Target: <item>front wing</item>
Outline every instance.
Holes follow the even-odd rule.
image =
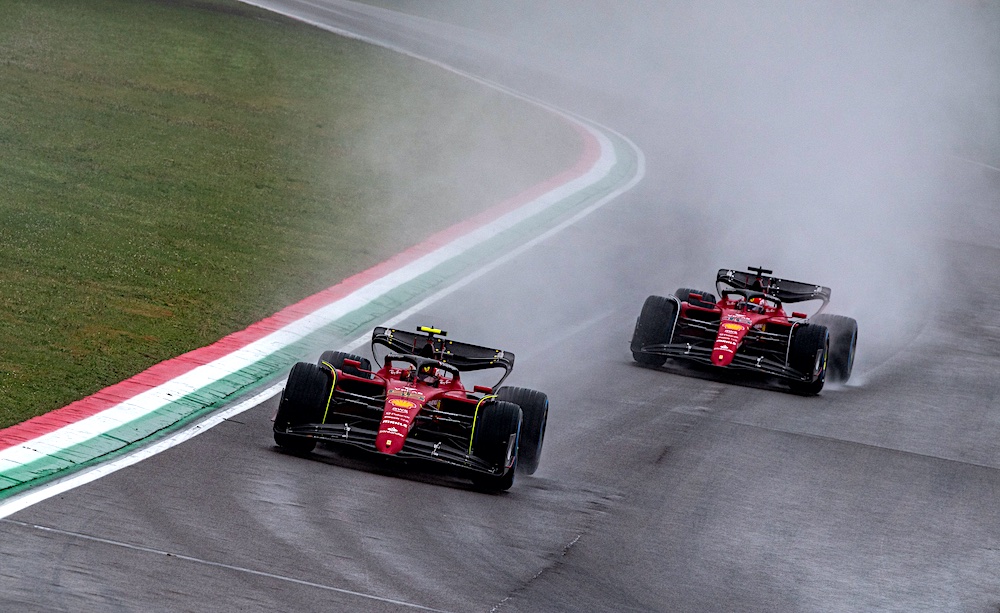
[[[788,335],[754,330],[748,333],[730,365],[724,368],[751,371],[770,375],[789,380],[807,382],[811,381],[811,374],[798,371],[789,366],[790,330]],[[715,366],[711,359],[718,325],[718,321],[705,321],[694,318],[678,317],[668,343],[648,345],[638,348],[639,352]]]
[[[472,424],[468,416],[442,411],[430,411],[427,415],[418,415],[417,422],[403,446],[393,457],[428,461],[443,464],[469,471],[494,475],[503,474],[505,467],[492,465],[470,453],[469,442],[472,436]],[[324,423],[307,424],[274,430],[278,433],[311,439],[328,444],[348,446],[376,454],[375,442],[380,426],[383,409],[382,400],[362,395],[343,392],[338,392],[327,413]],[[436,429],[431,426],[444,426]]]
[[[788,364],[763,355],[755,355],[743,352],[742,348],[736,354],[728,369],[747,370],[779,377],[785,379],[806,382],[811,381],[811,376],[790,368]],[[711,361],[712,348],[688,343],[666,343],[641,347],[641,353],[654,354],[676,359],[680,359],[713,366],[717,368]]]

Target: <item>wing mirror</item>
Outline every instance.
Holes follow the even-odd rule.
[[[493,392],[492,388],[486,386],[480,385],[474,385],[474,391],[479,393],[488,394]]]
[[[343,362],[345,366],[351,366],[355,368],[359,368],[360,370],[361,364],[358,360],[351,359],[349,358],[345,358]]]
[[[806,319],[808,317],[807,314],[800,312],[792,312],[791,316],[794,318]]]

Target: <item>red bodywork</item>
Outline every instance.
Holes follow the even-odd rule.
[[[831,291],[828,287],[773,277],[770,270],[752,267],[749,272],[721,268],[715,277],[719,300],[710,292],[680,288],[670,297],[649,295],[637,320],[630,347],[636,361],[646,366],[659,367],[671,358],[726,369],[748,371],[780,378],[799,390],[809,394],[816,394],[823,387],[827,358],[830,348],[830,333],[826,326],[798,311],[785,312],[783,305],[804,303],[819,304],[811,317],[816,317],[829,302]]]
[[[524,409],[502,395],[523,393],[522,388],[500,388],[514,364],[513,353],[446,339],[443,331],[423,326],[415,333],[378,326],[372,335],[373,357],[384,364],[376,371],[368,359],[338,351],[324,352],[318,364],[299,362],[293,367],[275,415],[274,434],[277,445],[297,453],[309,452],[319,443],[341,445],[402,459],[427,460],[451,466],[492,488],[509,489],[519,454]],[[494,386],[470,385],[468,390],[459,377],[466,372],[503,371]],[[536,417],[531,450],[540,448],[544,425],[544,412],[540,422]],[[389,348],[390,353],[380,359],[375,346]]]
[[[785,311],[774,302],[766,299],[760,299],[756,302],[748,302],[741,295],[731,294],[722,298],[716,308],[721,311],[720,323],[711,358],[712,364],[719,366],[729,366],[748,331],[753,328],[764,329],[769,322],[785,327],[791,326]]]
[[[386,396],[384,411],[375,442],[376,451],[394,456],[401,449],[418,416],[427,404],[443,400],[455,401],[474,405],[476,401],[470,399],[457,373],[430,366],[431,372],[418,374],[411,364],[409,368],[398,368],[390,361],[375,374],[376,380],[380,379],[385,382]]]
[[[690,311],[719,314],[719,322],[710,360],[713,365],[723,367],[730,365],[749,331],[753,329],[765,331],[770,324],[774,329],[788,329],[794,324],[778,302],[767,298],[754,298],[749,301],[740,293],[725,293],[716,305],[710,306],[700,301],[701,296],[692,296],[696,303],[681,302],[681,315],[688,318]],[[791,317],[804,318],[805,314],[796,312]]]

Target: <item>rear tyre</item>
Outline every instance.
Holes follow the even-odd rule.
[[[665,356],[643,352],[641,348],[651,345],[668,343],[671,339],[678,312],[678,304],[674,299],[657,296],[649,296],[644,303],[637,321],[631,344],[631,351],[636,362],[649,366],[662,366],[666,360]]]
[[[473,477],[474,484],[484,489],[492,491],[504,491],[509,489],[513,484],[518,452],[518,439],[522,422],[522,410],[518,405],[505,401],[498,401],[485,406],[478,417],[473,436],[473,453],[483,461],[501,470],[501,474],[491,475],[477,473]],[[513,437],[513,450],[509,449]]]
[[[810,319],[810,322],[826,326],[830,333],[830,347],[828,373],[828,377],[830,381],[842,383],[848,381],[851,375],[855,356],[858,332],[858,325],[856,320],[845,316],[829,314],[819,314]]]
[[[806,381],[795,381],[790,384],[793,390],[806,395],[817,395],[822,389],[826,379],[830,340],[829,330],[824,325],[810,324],[804,324],[797,327],[793,334],[789,354],[789,366],[810,379]]]
[[[687,288],[678,288],[674,294],[679,300],[688,302],[695,306],[710,308],[716,305],[717,299],[713,293]],[[702,299],[700,300],[688,298],[692,293],[701,295]]]
[[[319,359],[318,363],[321,367],[324,362],[347,374],[365,378],[371,378],[370,373],[361,371],[371,371],[371,364],[369,360],[353,354],[337,351],[324,351]],[[361,368],[359,369],[353,366],[345,366],[343,362],[347,359],[351,359],[360,362]]]
[[[515,387],[503,387],[498,390],[497,395],[498,400],[510,402],[519,406],[522,412],[522,421],[518,452],[517,468],[520,473],[531,475],[536,471],[539,464],[546,426],[549,403],[547,395],[541,392],[525,388]]]
[[[321,422],[330,390],[331,376],[312,363],[300,362],[293,366],[281,396],[274,424],[274,439],[277,445],[291,452],[301,454],[309,453],[315,446],[315,439],[288,434],[284,431],[289,427]]]

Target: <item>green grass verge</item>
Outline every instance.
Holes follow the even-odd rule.
[[[59,407],[184,352],[208,344],[389,257],[436,230],[513,195],[569,166],[579,153],[577,133],[547,113],[411,59],[286,20],[232,1],[8,0],[0,4],[0,384],[0,428]]]

